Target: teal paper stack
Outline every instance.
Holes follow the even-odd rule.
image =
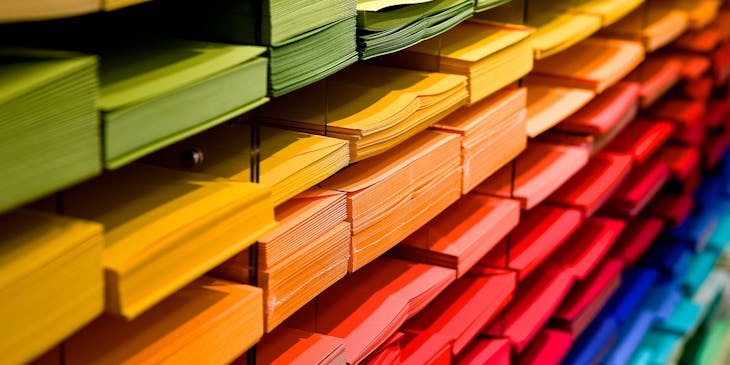
[[[94,57],[84,56],[69,52],[0,48],[0,143],[0,152],[3,157],[0,161],[0,213],[40,197],[67,187],[99,173],[101,169],[100,131],[97,108],[97,62]]]
[[[401,50],[442,33],[450,29],[471,16],[474,10],[474,0],[357,0],[358,49],[361,59],[368,59]]]
[[[267,60],[259,56],[266,51],[261,47],[154,38],[131,40],[110,40],[97,47],[91,46],[88,52],[100,54],[101,106],[103,123],[105,164],[109,169],[117,168],[151,152],[230,119],[266,102],[266,88]]]

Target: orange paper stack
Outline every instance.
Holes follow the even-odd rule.
[[[345,221],[347,214],[345,194],[317,188],[312,188],[276,208],[275,215],[279,225],[276,229],[260,238],[258,248],[258,286],[264,289],[265,315],[265,329],[268,333],[317,295],[343,277],[347,272],[349,257],[350,235],[350,224]],[[250,254],[247,249],[233,257],[214,270],[214,274],[223,278],[242,283],[249,283]]]
[[[623,39],[639,41],[642,43],[648,52],[652,52],[668,44],[684,33],[689,25],[689,17],[687,13],[681,10],[671,7],[662,6],[662,0],[658,1],[651,1],[629,14],[618,22],[605,29],[602,34]]]
[[[527,142],[525,134],[526,97],[527,93],[524,88],[507,88],[474,105],[462,108],[453,113],[432,127],[437,130],[454,133],[461,135],[461,159],[463,180],[462,194],[466,194],[480,183],[514,158],[525,149]]]
[[[538,142],[531,142],[528,147],[512,164],[505,166],[479,186],[475,188],[476,192],[508,198],[514,198],[520,200],[522,209],[530,210],[546,198],[586,164],[589,157],[589,146],[572,146]]]
[[[363,360],[389,339],[407,319],[417,314],[455,279],[455,270],[389,258],[380,258],[370,265],[338,282],[293,316],[285,325],[288,326],[339,338],[344,340],[347,363],[354,364]]]
[[[256,363],[278,365],[301,364],[332,365],[345,363],[345,350],[343,340],[335,337],[285,327],[281,327],[267,335],[256,346]]]
[[[259,340],[263,331],[263,307],[261,289],[203,276],[130,322],[111,315],[103,315],[82,329],[66,341],[64,346],[65,364],[115,364],[168,363],[229,364]]]
[[[364,160],[341,171],[321,184],[323,188],[347,193],[348,222],[352,223],[352,240],[349,270],[355,271],[384,253],[437,215],[458,199],[461,193],[460,142],[458,135],[428,130],[399,145],[399,149]]]
[[[628,74],[644,60],[644,50],[641,44],[637,42],[593,37],[587,39],[568,49],[552,57],[537,61],[532,72],[527,78],[528,82],[536,82],[550,85],[581,88],[600,93],[607,89]]]
[[[592,100],[595,96],[594,92],[584,89],[545,85],[535,82],[531,82],[528,86],[527,117],[527,135],[532,138],[536,137],[570,116]]]
[[[395,248],[395,254],[409,259],[452,268],[456,269],[458,278],[463,275],[505,236],[516,226],[519,220],[520,209],[517,201],[470,193],[464,196],[437,217],[415,233],[407,238]]]

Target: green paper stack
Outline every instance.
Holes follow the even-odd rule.
[[[512,0],[476,0],[475,8],[475,12],[480,12],[500,6],[510,2]]]
[[[448,30],[471,16],[474,10],[474,0],[357,0],[358,49],[361,59],[368,59],[402,50],[427,39],[431,38]]]
[[[262,47],[233,45],[191,41],[150,38],[108,42],[98,47],[91,47],[90,52],[100,54],[101,103],[104,135],[104,153],[106,166],[112,170],[149,153],[239,115],[266,102],[266,84],[267,60],[259,56],[266,50]]]
[[[244,0],[219,0],[212,2],[203,2],[199,0],[163,0],[151,3],[156,15],[146,20],[160,31],[200,39],[242,44],[255,44],[269,47],[270,70],[269,91],[270,96],[279,96],[317,81],[357,61],[355,37],[355,0],[266,0],[262,1]]]
[[[97,109],[97,62],[95,58],[68,52],[21,49],[0,49],[0,142],[0,152],[3,156],[0,165],[0,213],[67,187],[99,173],[101,168],[100,132]]]

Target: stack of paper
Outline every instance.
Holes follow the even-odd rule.
[[[584,89],[544,85],[537,83],[529,83],[527,89],[527,135],[532,138],[536,137],[572,115],[586,105],[595,97],[595,93]]]
[[[640,217],[631,220],[621,236],[609,254],[610,257],[614,257],[623,260],[627,266],[634,265],[643,255],[664,229],[665,225],[663,220],[655,218],[644,218]]]
[[[548,265],[548,267],[541,268],[539,274],[519,285],[515,293],[515,298],[481,333],[491,336],[498,336],[507,338],[511,344],[513,352],[518,354],[522,352],[542,327],[550,318],[557,309],[575,281],[571,269],[564,269]]]
[[[662,148],[657,157],[668,164],[673,178],[679,180],[687,180],[694,171],[700,166],[701,160],[700,152],[695,148],[677,145],[669,145]]]
[[[256,347],[256,362],[261,364],[284,365],[299,363],[303,364],[332,365],[345,363],[345,350],[343,340],[338,338],[290,328],[282,327],[272,333],[265,335]]]
[[[626,79],[640,83],[640,104],[642,108],[646,108],[652,105],[671,89],[680,79],[682,67],[682,62],[672,57],[664,56],[651,56],[645,61],[633,72]]]
[[[644,60],[644,48],[637,42],[592,37],[585,40],[552,57],[535,62],[533,71],[527,78],[528,82],[537,82],[550,85],[583,88],[598,93],[602,92],[628,74]]]
[[[437,130],[454,133],[461,135],[462,194],[466,194],[492,174],[513,159],[526,148],[527,140],[525,129],[526,88],[507,88],[474,105],[462,108],[451,114],[436,124],[432,128]]]
[[[6,363],[25,363],[40,355],[101,313],[103,306],[103,275],[101,259],[103,247],[102,225],[23,209],[3,215],[0,219],[3,234],[0,244],[0,293],[4,299],[0,305],[0,317],[5,333],[0,349],[0,358]]]
[[[101,10],[100,2],[96,0],[67,0],[63,1],[51,0],[10,0],[4,1],[0,5],[0,23],[41,20],[75,16],[95,12]]]
[[[261,289],[245,285],[236,284],[203,276],[155,306],[135,320],[129,321],[107,314],[103,315],[64,342],[65,364],[79,364],[142,363],[148,362],[165,363],[188,363],[227,364],[234,360],[259,340],[263,331],[262,300]]]
[[[594,155],[584,167],[547,199],[547,202],[581,209],[588,217],[594,214],[613,193],[630,172],[632,165],[632,159],[630,155],[603,152]]]
[[[364,365],[375,365],[396,364],[400,363],[401,341],[404,336],[403,332],[396,332],[389,338],[374,352],[369,355],[360,363]]]
[[[497,364],[509,364],[511,358],[510,343],[508,340],[500,338],[488,338],[484,337],[474,339],[462,353],[455,359],[455,363],[459,365]]]
[[[723,2],[722,0],[675,0],[671,1],[668,1],[665,6],[669,6],[687,12],[689,19],[689,28],[695,30],[704,28],[717,18],[719,10]]]
[[[670,177],[670,170],[667,164],[660,160],[655,159],[646,162],[632,172],[621,185],[604,207],[604,211],[613,215],[632,218],[636,217],[661,189]]]
[[[363,64],[358,64],[343,71],[326,80],[273,101],[263,108],[262,113],[267,121],[302,131],[344,139],[350,141],[350,161],[355,162],[386,151],[440,120],[464,104],[467,97],[466,81],[463,76],[407,70]]]
[[[661,218],[667,221],[669,227],[677,227],[684,223],[694,208],[695,202],[691,195],[684,195],[666,194],[658,197],[648,208],[648,215]]]
[[[77,46],[83,51],[100,54],[100,108],[102,112],[104,139],[104,157],[107,168],[116,168],[155,150],[232,118],[265,102],[266,86],[267,60],[259,56],[266,50],[262,47],[229,45],[225,44],[155,38],[117,39]],[[152,118],[155,122],[152,129],[149,122]]]
[[[276,208],[276,220],[280,223],[277,228],[258,239],[258,286],[264,289],[265,315],[265,331],[270,332],[288,317],[327,288],[346,275],[349,258],[350,236],[350,224],[344,221],[347,217],[345,194],[337,192],[313,188],[301,194]],[[244,250],[215,269],[213,273],[226,279],[242,283],[249,283],[250,254],[248,250]]]
[[[422,228],[407,238],[394,249],[396,254],[409,259],[452,268],[456,269],[458,278],[462,276],[505,236],[516,226],[519,220],[520,211],[518,202],[514,200],[496,198],[475,194],[467,194]]]
[[[681,88],[681,95],[692,100],[697,100],[705,102],[711,97],[715,87],[715,81],[712,76],[706,75],[695,79],[686,81]]]
[[[574,338],[578,338],[595,318],[603,307],[620,286],[621,282],[621,272],[624,267],[623,261],[616,259],[608,259],[601,264],[583,281],[577,283],[560,306],[551,320],[550,324],[555,327],[569,332]]]
[[[285,325],[344,339],[347,364],[353,364],[360,362],[392,336],[404,321],[419,312],[455,279],[455,270],[389,258],[380,258],[372,264],[338,282],[293,316]]]
[[[462,23],[440,36],[422,43],[387,58],[387,62],[402,66],[465,75],[469,77],[469,103],[473,104],[517,80],[529,72],[533,65],[533,57],[531,43],[532,28],[514,25],[480,22],[475,20]]]
[[[325,179],[347,165],[349,160],[347,142],[337,139],[267,127],[259,127],[258,166],[258,182],[271,188],[273,201],[277,206]],[[217,127],[176,144],[160,152],[147,157],[145,161],[170,168],[190,170],[237,181],[252,181],[252,152],[251,142],[252,126],[241,123],[230,123]],[[198,161],[190,160],[191,154],[198,154]]]
[[[536,28],[532,42],[532,46],[534,50],[535,59],[542,59],[564,50],[589,37],[602,27],[602,19],[599,15],[563,12],[561,2],[552,2],[540,4],[533,0],[527,6],[525,24]]]
[[[458,199],[461,191],[461,176],[459,154],[459,137],[453,134],[431,131],[425,131],[400,145],[397,150],[362,161],[343,170],[321,184],[323,188],[347,193],[348,216],[347,221],[352,223],[352,240],[349,270],[355,271],[382,254],[418,229]]]
[[[523,280],[536,269],[576,231],[583,221],[583,214],[579,210],[560,208],[548,205],[541,205],[524,213],[521,219],[521,223],[514,229],[513,233],[492,250],[480,261],[479,265],[484,267],[507,268],[515,271],[519,280]]]
[[[445,337],[451,342],[454,356],[460,354],[481,330],[512,298],[516,282],[514,273],[506,270],[478,269],[472,271],[452,284],[427,307],[404,325],[407,330],[433,332]]]
[[[519,358],[519,363],[528,365],[532,364],[537,365],[557,365],[561,364],[563,359],[569,351],[573,343],[573,339],[571,335],[564,331],[546,328],[539,332],[531,343]]]
[[[639,87],[634,83],[620,82],[607,90],[587,105],[556,126],[555,130],[564,132],[594,135],[594,150],[600,150],[628,125],[636,116],[638,111],[637,100],[639,96]]]
[[[573,11],[599,15],[603,18],[603,27],[606,27],[618,21],[634,10],[642,4],[645,0],[568,0],[567,2],[574,5]]]
[[[426,363],[436,365],[447,365],[451,364],[451,346],[449,340],[445,337],[435,333],[427,332],[421,332],[404,330],[401,344],[400,363],[404,365],[418,365]]]
[[[704,117],[706,108],[706,104],[701,101],[677,99],[664,99],[649,110],[648,115],[655,118],[674,122],[676,127],[673,139],[679,142],[693,146],[697,146],[701,144],[705,137]]]
[[[698,78],[705,74],[711,68],[711,61],[704,55],[694,53],[680,52],[673,52],[668,54],[668,57],[682,62],[682,68],[680,72],[680,77],[684,80],[693,80]]]
[[[66,214],[104,223],[106,231],[106,244],[103,257],[106,281],[106,310],[132,319],[183,286],[245,248],[275,226],[273,210],[268,189],[256,184],[213,179],[205,175],[179,172],[140,164],[134,164],[64,192],[62,204]]]
[[[511,164],[506,166],[475,188],[476,192],[508,198],[515,198],[520,200],[522,209],[530,210],[546,198],[586,164],[589,157],[589,150],[587,146],[573,146],[534,142]]]
[[[551,263],[559,265],[570,270],[577,280],[585,280],[587,277],[603,259],[616,241],[626,226],[626,222],[622,220],[608,218],[594,217],[586,219],[577,231],[553,254]]]
[[[3,126],[0,135],[0,151],[7,156],[0,164],[0,213],[74,184],[99,173],[101,169],[101,144],[98,118],[96,89],[98,82],[96,74],[97,61],[93,58],[68,52],[2,48],[0,52],[0,77],[3,81],[0,91],[0,118]]]
[[[633,122],[609,144],[605,147],[604,151],[630,155],[637,166],[641,165],[657,152],[673,134],[675,129],[671,122],[663,121],[653,121],[640,119]]]
[[[361,59],[368,59],[401,50],[445,32],[472,15],[474,8],[474,0],[357,0],[358,49]]]
[[[683,34],[689,25],[689,18],[686,12],[663,3],[654,1],[655,2],[649,2],[644,6],[639,8],[616,23],[607,28],[601,33],[609,36],[623,39],[639,41],[643,44],[647,52],[652,52],[668,44]]]

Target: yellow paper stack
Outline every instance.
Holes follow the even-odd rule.
[[[187,173],[139,164],[134,164],[64,192],[63,206],[66,214],[103,223],[106,230],[103,258],[106,282],[106,310],[129,318],[134,318],[180,288],[245,248],[275,226],[273,210],[269,190],[261,185],[210,178],[201,174]]]
[[[259,183],[271,188],[274,205],[277,206],[330,176],[347,165],[349,161],[347,143],[338,139],[266,127],[261,127],[259,158]],[[171,168],[195,171],[236,181],[251,181],[251,126],[243,123],[231,123],[217,127],[176,144],[147,158],[147,162]],[[195,153],[199,154],[198,161],[189,161],[190,156]]]
[[[646,4],[625,17],[620,21],[605,29],[602,33],[608,36],[624,39],[638,41],[642,43],[648,52],[652,52],[666,45],[678,37],[685,32],[689,25],[689,18],[687,12],[670,7],[666,7],[663,1],[661,3],[654,1]]]
[[[297,310],[346,274],[348,265],[350,241],[350,224],[345,221],[347,217],[347,207],[344,193],[316,188],[312,188],[276,208],[276,216],[279,226],[259,239],[258,254],[258,286],[264,288],[264,297],[265,331],[270,332]],[[246,250],[233,257],[214,270],[213,274],[230,280],[242,283],[248,283],[250,279],[249,270],[250,251]]]
[[[560,11],[560,9],[544,9],[540,6],[536,7],[540,10],[534,10],[532,4],[534,1],[529,4],[526,20],[526,24],[537,29],[533,36],[532,44],[535,59],[540,59],[545,58],[566,49],[579,42],[589,37],[600,29],[602,24],[602,17],[592,14],[571,13]]]
[[[446,132],[455,133],[461,136],[462,194],[466,194],[485,179],[509,162],[525,149],[527,142],[525,131],[526,99],[526,90],[522,88],[507,88],[474,105],[460,109],[435,125],[433,129]]]
[[[640,43],[629,41],[591,37],[556,55],[536,62],[533,71],[527,78],[528,82],[558,86],[581,88],[600,93],[617,82],[629,73],[644,60],[644,48]]]
[[[561,9],[567,13],[590,14],[600,16],[602,20],[602,26],[606,27],[618,21],[634,10],[642,4],[645,0],[560,0],[556,1],[530,1],[529,6],[534,11],[547,11]]]
[[[0,346],[0,359],[9,364],[26,363],[52,347],[99,314],[103,308],[103,271],[102,266],[103,234],[101,225],[79,220],[26,210],[17,210],[0,217],[0,228],[3,233],[0,239],[0,299],[0,320],[3,336]]]
[[[529,72],[533,65],[533,56],[531,42],[531,35],[535,29],[529,27],[485,22],[475,20],[464,22],[441,35],[386,58],[386,62],[402,66],[465,75],[469,78],[469,104],[473,104],[515,81]]]
[[[254,345],[261,337],[263,332],[262,297],[260,288],[236,284],[203,276],[166,299],[132,321],[106,314],[93,321],[65,342],[65,365],[112,364],[200,364],[223,365],[228,364]]]
[[[458,135],[428,130],[421,133],[400,145],[399,148],[355,164],[341,171],[320,185],[324,188],[347,193],[348,221],[352,223],[352,240],[349,270],[355,271],[384,253],[437,215],[461,196],[460,142]]]
[[[262,108],[262,115],[269,122],[296,130],[348,140],[350,144],[350,161],[355,162],[386,151],[432,125],[464,104],[467,98],[466,80],[463,76],[432,72],[425,72],[362,64],[356,64],[325,80],[272,101]]]
[[[96,0],[5,0],[0,3],[0,23],[9,22],[41,20],[81,15],[101,10],[100,1]]]

